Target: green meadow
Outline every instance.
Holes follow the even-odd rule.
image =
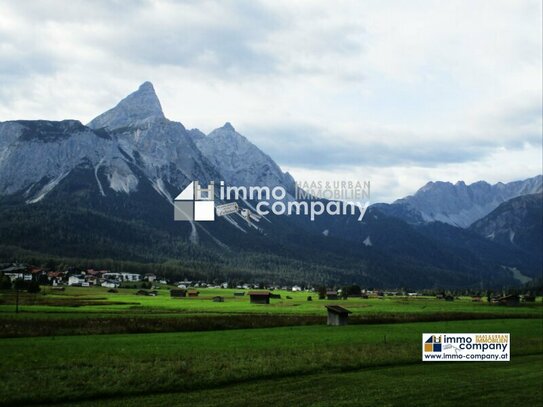
[[[375,297],[367,299],[355,298],[333,301],[319,300],[316,292],[294,292],[278,290],[273,292],[280,295],[282,299],[272,299],[270,305],[260,305],[250,304],[248,296],[235,297],[233,293],[246,290],[201,288],[198,298],[170,298],[169,287],[165,286],[157,290],[158,295],[154,297],[136,295],[137,289],[118,289],[118,293],[109,293],[107,288],[99,287],[67,287],[65,291],[55,291],[47,287],[37,294],[23,294],[20,309],[25,314],[78,314],[75,316],[87,316],[91,314],[120,314],[143,315],[151,313],[177,314],[181,316],[189,314],[241,314],[252,313],[310,315],[323,315],[323,304],[333,303],[347,307],[356,315],[362,315],[384,313],[430,313],[453,312],[480,313],[510,313],[529,314],[543,311],[540,297],[536,303],[514,308],[508,307],[490,306],[484,298],[482,303],[473,302],[471,297],[463,297],[451,302],[437,300],[433,297],[388,296],[380,298]],[[0,315],[6,316],[14,314],[14,294],[0,293]],[[225,301],[220,303],[211,301],[214,296],[223,296]],[[312,301],[306,300],[310,296]]]
[[[519,368],[527,378],[525,385],[531,389],[533,402],[540,400],[543,369],[523,371],[522,362],[529,360],[539,368],[542,363],[542,342],[543,328],[540,320],[518,319],[370,325],[354,325],[343,327],[313,326],[200,332],[118,335],[75,336],[1,339],[0,344],[2,350],[0,394],[5,405],[80,401],[87,400],[102,406],[105,402],[118,402],[125,397],[157,395],[182,403],[186,393],[195,401],[197,394],[217,387],[227,394],[229,386],[254,385],[258,379],[273,393],[279,393],[272,383],[279,378],[286,387],[285,377],[301,378],[308,383],[320,376],[323,381],[338,381],[347,372],[368,376],[378,368],[387,378],[386,370],[401,368],[407,375],[413,368],[419,377],[420,392],[424,390],[426,383],[438,382],[446,388],[450,380],[458,382],[459,378],[447,378],[440,369],[463,371],[464,385],[473,388],[477,382],[471,383],[472,372],[489,365],[502,369],[509,363],[420,363],[421,333],[430,331],[451,332],[510,332],[512,336],[512,360],[520,363]],[[514,400],[517,393],[505,380],[500,391],[501,396]],[[364,387],[354,386],[348,390],[354,402],[364,395]],[[231,399],[232,405],[244,401],[242,393]],[[500,380],[492,374],[485,383]],[[207,399],[209,405],[220,402],[221,397],[213,400]],[[379,386],[379,378],[374,378],[374,384]]]
[[[201,289],[198,298],[172,299],[166,287],[159,289],[156,297],[138,296],[135,289],[121,289],[116,294],[101,288],[70,288],[61,292],[44,288],[41,293],[20,295],[19,313],[15,313],[13,293],[0,293],[0,406],[49,404],[95,406],[245,405],[267,402],[280,406],[381,405],[435,405],[437,399],[440,405],[505,405],[515,401],[537,406],[543,396],[543,308],[540,297],[535,303],[508,307],[472,302],[468,296],[449,302],[428,297],[392,297],[330,301],[318,299],[315,293],[278,292],[282,299],[272,299],[269,305],[250,304],[247,296],[236,298],[230,289]],[[422,332],[510,332],[512,345],[511,362],[421,362],[421,336]],[[340,304],[352,311],[349,326],[331,327],[325,325],[325,304]],[[215,295],[224,296],[224,302],[212,302]]]

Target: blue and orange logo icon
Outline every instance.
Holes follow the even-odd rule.
[[[442,348],[441,335],[437,337],[434,335],[432,335],[425,341],[424,346],[424,352],[441,352]]]

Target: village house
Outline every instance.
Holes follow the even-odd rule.
[[[28,273],[26,265],[20,264],[14,264],[10,266],[1,270],[0,270],[5,276],[9,277],[12,282],[18,279],[21,279],[27,281],[32,281],[32,274]]]
[[[327,319],[327,325],[339,326],[342,325],[347,325],[348,321],[348,315],[352,312],[338,305],[325,305],[328,312]]]
[[[76,274],[78,275],[73,275],[69,276],[68,281],[68,285],[71,286],[82,286],[85,281],[85,276],[81,274]]]
[[[101,284],[102,288],[103,287],[114,289],[119,287],[120,285],[120,283],[116,280],[104,280]]]
[[[141,281],[141,276],[140,274],[130,273],[123,273],[125,272],[121,273],[121,277],[122,281],[130,282],[134,282]]]
[[[51,271],[47,273],[47,277],[50,283],[54,286],[56,286],[60,284],[61,283],[64,276],[64,273],[56,271]]]
[[[176,284],[178,288],[186,289],[187,288],[192,285],[192,281],[188,281],[187,280],[179,282]]]
[[[145,273],[144,280],[145,280],[149,282],[155,282],[157,278],[156,274],[148,273],[146,275]]]

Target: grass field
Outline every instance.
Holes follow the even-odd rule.
[[[68,287],[62,292],[52,290],[48,286],[38,294],[24,294],[20,300],[21,304],[20,308],[25,314],[56,313],[78,317],[94,314],[120,314],[128,312],[132,315],[159,314],[159,313],[185,315],[206,313],[211,314],[259,313],[309,315],[323,315],[323,304],[331,302],[319,300],[317,293],[297,292],[278,290],[273,292],[281,295],[281,299],[272,299],[270,305],[260,305],[250,304],[248,296],[236,297],[233,289],[200,289],[200,295],[195,298],[171,299],[167,287],[159,289],[157,297],[138,296],[135,289],[119,289],[117,293],[109,293],[107,288],[99,287],[86,288],[78,287]],[[517,313],[528,314],[543,311],[543,305],[540,298],[533,304],[513,308],[509,307],[491,306],[485,300],[481,303],[472,302],[471,297],[462,297],[456,301],[448,302],[430,297],[415,297],[393,296],[389,297],[367,299],[355,298],[333,301],[333,303],[347,306],[354,314],[381,313],[420,313],[449,312],[504,313]],[[0,291],[0,315],[5,316],[14,314],[14,293],[7,294]],[[226,300],[220,304],[212,301],[213,296],[223,296]],[[312,296],[312,301],[307,301],[308,296]]]
[[[62,293],[46,287],[38,294],[21,294],[19,312],[15,314],[15,297],[13,293],[0,292],[0,337],[38,336],[121,333],[169,332],[308,325],[323,324],[326,317],[325,304],[339,304],[352,311],[351,324],[381,323],[508,318],[541,318],[543,307],[540,298],[536,303],[513,307],[506,307],[472,302],[471,297],[463,297],[451,302],[436,299],[432,297],[392,297],[361,299],[357,298],[336,301],[318,300],[315,293],[276,291],[282,299],[272,299],[269,305],[250,304],[248,296],[237,297],[231,289],[200,289],[201,295],[196,298],[171,298],[166,287],[159,290],[156,297],[138,296],[135,289],[120,289],[118,293],[109,293],[107,289],[100,287],[86,288],[68,287]],[[222,295],[226,301],[218,303],[211,301],[215,295]],[[307,301],[309,294],[314,300]]]
[[[309,376],[304,379],[310,383],[313,375],[330,376],[330,380],[341,380],[339,375],[348,372],[359,372],[363,377],[376,368],[398,368],[407,372],[414,369],[421,378],[420,389],[424,388],[425,381],[444,368],[462,369],[451,363],[425,364],[419,363],[421,333],[430,331],[453,332],[510,332],[512,337],[512,359],[522,361],[524,356],[530,356],[537,367],[541,367],[543,327],[540,321],[518,319],[395,324],[391,325],[361,325],[342,327],[314,326],[203,332],[55,337],[51,338],[17,338],[0,340],[2,352],[0,390],[0,398],[5,405],[86,400],[104,400],[126,396],[202,391],[217,387],[225,389],[232,385],[250,385],[255,379],[270,383],[280,378]],[[522,374],[528,376],[526,384],[537,397],[541,374],[529,369]],[[465,373],[482,363],[461,363]],[[364,388],[352,389],[362,394]],[[374,384],[378,385],[378,378],[373,378]],[[512,397],[517,392],[508,390]]]
[[[282,298],[269,305],[250,304],[248,297],[233,297],[234,290],[201,289],[199,298],[171,299],[168,290],[162,289],[157,297],[142,297],[127,288],[112,294],[101,288],[68,288],[64,291],[21,296],[20,313],[15,315],[12,294],[0,294],[0,355],[0,405],[23,405],[40,404],[144,406],[180,405],[246,405],[266,401],[278,406],[381,405],[434,405],[438,399],[440,405],[505,405],[515,401],[537,406],[543,396],[543,324],[541,299],[534,304],[511,307],[494,306],[486,303],[473,303],[469,297],[447,302],[433,298],[393,297],[333,301],[317,300],[315,294],[281,292]],[[504,363],[421,363],[422,332],[511,332],[512,361]],[[352,324],[344,327],[326,327],[324,304],[340,304],[353,311]],[[215,303],[210,300],[215,295],[225,296],[225,303]],[[313,295],[313,301],[307,301],[307,295]]]
[[[529,406],[539,406],[543,396],[542,383],[541,356],[519,356],[506,365],[482,364],[446,364],[435,370],[432,366],[418,365],[409,365],[369,368],[351,372],[339,372],[274,379],[265,379],[200,391],[169,393],[146,396],[111,399],[65,404],[72,406],[141,407],[182,406],[195,405],[204,407],[267,404],[278,406],[318,406],[322,407],[337,406],[456,406],[460,405],[501,406],[513,403]]]

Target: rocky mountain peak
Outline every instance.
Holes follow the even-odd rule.
[[[129,126],[135,122],[151,118],[164,118],[162,107],[151,82],[144,82],[137,90],[123,99],[113,108],[100,115],[91,121],[88,126],[94,129],[103,128],[112,129]]]

